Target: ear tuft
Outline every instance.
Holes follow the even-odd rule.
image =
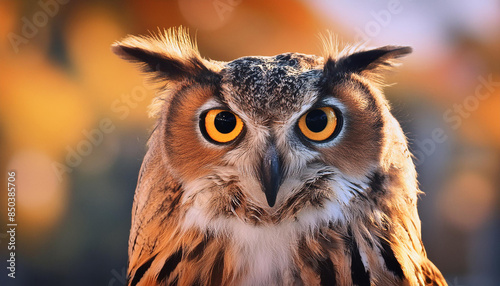
[[[329,74],[348,73],[357,73],[379,82],[382,71],[395,66],[395,59],[396,59],[411,53],[413,48],[409,47],[395,46],[385,46],[375,49],[355,52],[337,59],[329,58],[328,59],[325,65],[325,73]]]
[[[191,40],[186,29],[180,27],[177,29],[171,28],[156,35],[152,34],[149,36],[129,36],[123,40],[113,44],[111,48],[113,52],[122,58],[129,61],[139,63],[145,72],[151,73],[156,78],[160,78],[170,80],[178,80],[190,76],[196,76],[207,69],[197,49],[196,43]]]
[[[392,67],[394,64],[393,60],[408,54],[412,52],[412,47],[389,46],[385,46],[380,48],[364,51],[354,53],[344,58],[343,59],[343,63],[347,69],[349,69],[354,72],[361,72],[373,70],[380,68]]]
[[[318,36],[321,42],[323,49],[322,57],[326,58],[335,58],[338,56],[339,52],[339,47],[341,46],[339,40],[338,35],[335,34],[329,30],[328,30],[324,33],[320,33]]]

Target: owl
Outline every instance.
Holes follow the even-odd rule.
[[[128,285],[447,285],[441,274],[427,257],[421,238],[421,228],[416,206],[419,192],[416,173],[403,131],[391,113],[389,105],[382,92],[382,72],[396,64],[394,60],[411,52],[409,47],[389,46],[373,49],[338,53],[328,45],[323,56],[289,53],[272,56],[249,56],[226,62],[203,59],[185,29],[179,28],[148,36],[131,36],[112,45],[112,51],[122,58],[139,64],[142,69],[159,87],[151,108],[151,115],[157,119],[140,172],[134,199],[129,245]]]

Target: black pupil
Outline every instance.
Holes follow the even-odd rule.
[[[235,129],[236,125],[236,119],[235,115],[230,112],[224,111],[222,112],[221,112],[216,115],[214,123],[217,130],[221,133],[225,134],[229,133]]]
[[[323,131],[326,127],[327,126],[328,120],[327,116],[325,112],[319,109],[317,109],[310,111],[307,115],[305,120],[307,128],[308,127],[312,132],[319,132]]]

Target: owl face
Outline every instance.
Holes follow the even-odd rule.
[[[288,218],[296,218],[304,208],[337,208],[364,192],[382,161],[386,142],[403,135],[398,125],[394,136],[394,120],[380,91],[377,79],[381,69],[390,65],[392,59],[411,52],[409,48],[386,47],[333,58],[291,53],[282,54],[272,57],[245,57],[229,62],[219,62],[204,60],[184,36],[177,34],[158,38],[131,38],[114,46],[114,51],[124,58],[141,63],[146,71],[167,87],[162,89],[161,102],[153,111],[158,117],[156,136],[160,139],[161,158],[171,174],[184,188],[183,204],[208,212],[210,217],[235,215],[249,222],[275,222]],[[384,136],[390,127],[392,136]]]
[[[328,50],[325,57],[291,53],[269,57],[245,57],[229,62],[203,60],[184,30],[170,30],[161,36],[131,37],[113,45],[113,51],[124,58],[140,64],[159,86],[159,93],[152,106],[152,113],[157,119],[141,169],[135,194],[129,243],[128,285],[425,285],[446,285],[446,281],[426,256],[420,236],[420,223],[416,207],[418,189],[415,170],[403,132],[391,113],[380,88],[381,71],[391,66],[394,59],[410,52],[411,48],[391,46],[336,55]]]

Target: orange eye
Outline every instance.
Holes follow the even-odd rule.
[[[202,127],[209,138],[216,142],[221,143],[226,143],[236,139],[243,129],[243,122],[237,115],[230,111],[218,109],[214,109],[207,112],[202,123]]]
[[[337,126],[337,117],[333,108],[329,107],[321,107],[309,111],[300,118],[298,124],[300,131],[309,139],[313,141],[323,141],[329,139],[335,131]]]

